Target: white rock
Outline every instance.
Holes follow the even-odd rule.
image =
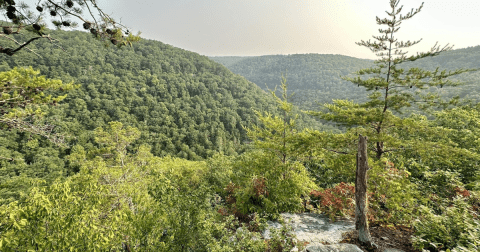
[[[382,251],[384,252],[403,252],[405,251],[397,249],[391,248],[387,248]]]
[[[342,234],[347,231],[354,230],[354,222],[351,220],[340,220],[332,223],[327,216],[317,214],[309,213],[295,214],[285,213],[280,215],[285,219],[286,223],[292,227],[296,236],[299,241],[316,242],[322,242],[332,244],[337,243],[342,240]],[[282,226],[277,222],[272,222],[267,222],[269,228],[279,228]],[[270,231],[266,230],[262,236],[266,239],[270,239]]]
[[[358,246],[351,244],[346,244],[342,243],[340,244],[334,244],[330,245],[316,244],[307,246],[306,251],[309,252],[363,252]]]

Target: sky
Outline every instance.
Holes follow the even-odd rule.
[[[301,54],[305,53],[338,54],[361,58],[375,59],[376,57],[368,48],[357,46],[355,42],[371,39],[373,35],[378,35],[378,26],[375,20],[376,15],[382,18],[387,17],[385,10],[391,10],[388,0],[173,0],[97,0],[98,5],[106,12],[134,31],[140,31],[144,38],[152,39],[207,56],[253,56],[279,54]],[[429,50],[438,40],[440,45],[453,44],[455,49],[480,45],[480,0],[431,0],[425,2],[422,11],[411,19],[403,22],[397,36],[399,40],[414,40],[423,39],[420,44],[409,49],[410,53]],[[400,5],[404,6],[402,14],[419,7],[422,1],[414,0],[400,0]]]

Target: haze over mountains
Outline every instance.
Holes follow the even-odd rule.
[[[224,65],[233,72],[242,76],[255,83],[264,90],[273,89],[280,81],[282,74],[286,74],[290,92],[294,92],[293,103],[305,110],[318,109],[317,103],[331,103],[333,99],[346,99],[362,102],[366,97],[364,88],[360,88],[347,81],[343,80],[340,76],[347,76],[360,69],[373,66],[373,60],[362,59],[341,55],[319,54],[294,54],[292,55],[274,55],[243,57],[239,56],[209,57],[213,60]],[[417,67],[433,71],[438,66],[441,70],[445,69],[452,70],[460,68],[480,68],[480,46],[454,50],[447,52],[435,57],[426,58],[413,62],[404,64],[404,68]],[[463,98],[480,101],[480,72],[476,71],[460,75],[453,78],[462,81],[466,84],[459,88],[445,88],[441,93],[446,96],[451,97],[458,95]]]

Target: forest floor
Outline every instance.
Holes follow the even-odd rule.
[[[377,251],[383,251],[385,248],[389,248],[401,250],[405,252],[420,252],[420,250],[414,249],[410,239],[413,233],[413,229],[401,226],[393,227],[389,227],[375,226],[376,225],[370,227],[370,233],[372,237],[373,241],[378,247]],[[360,243],[358,239],[358,230],[353,230],[355,231],[350,231],[344,234],[344,238],[340,243],[347,243],[356,245],[364,251],[373,251],[368,249],[368,248]]]

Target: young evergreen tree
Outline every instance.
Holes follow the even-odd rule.
[[[401,14],[403,6],[398,7],[400,0],[389,0],[391,11],[386,11],[388,18],[376,17],[377,25],[386,25],[387,29],[379,28],[380,35],[373,36],[374,40],[362,41],[357,44],[368,48],[380,58],[374,62],[374,67],[360,70],[355,73],[358,77],[341,77],[344,79],[364,88],[368,91],[368,99],[366,103],[359,104],[346,100],[334,100],[334,104],[324,104],[326,110],[318,112],[309,112],[324,119],[345,125],[350,128],[346,135],[355,136],[360,135],[359,141],[363,140],[363,144],[358,147],[364,151],[363,163],[357,159],[357,166],[363,165],[362,169],[357,170],[356,190],[362,189],[362,193],[357,195],[357,203],[361,203],[356,212],[356,227],[359,231],[359,238],[362,243],[373,245],[371,241],[366,220],[366,194],[367,162],[366,139],[362,135],[367,137],[373,145],[368,146],[374,153],[374,166],[381,166],[381,161],[389,163],[383,156],[390,151],[413,150],[421,155],[438,150],[455,155],[464,155],[478,159],[478,155],[468,150],[457,148],[447,141],[440,141],[429,136],[445,135],[449,130],[441,127],[432,127],[424,117],[416,115],[405,118],[397,116],[413,105],[424,110],[433,106],[446,107],[454,105],[457,99],[445,101],[435,92],[426,94],[426,92],[447,86],[458,86],[459,82],[450,80],[449,77],[473,70],[469,69],[459,69],[451,71],[437,69],[430,71],[414,67],[407,69],[401,67],[402,63],[415,61],[427,57],[436,56],[453,48],[447,44],[444,48],[436,44],[428,51],[409,56],[403,50],[417,44],[422,40],[410,41],[399,41],[396,36],[402,22],[410,19],[421,11],[423,3],[419,7],[405,14]],[[409,202],[398,202],[391,211],[397,211],[408,208]]]
[[[412,62],[427,57],[436,56],[453,48],[448,45],[442,47],[436,44],[428,51],[407,57],[407,52],[403,50],[417,44],[422,40],[410,41],[399,41],[396,36],[402,22],[410,19],[422,10],[423,2],[418,9],[413,9],[405,15],[401,13],[403,6],[398,7],[400,0],[389,0],[391,11],[386,11],[388,17],[383,19],[377,16],[376,20],[378,25],[386,25],[387,29],[379,29],[380,36],[373,36],[374,40],[356,42],[360,46],[367,47],[380,58],[374,62],[374,67],[360,70],[355,73],[358,77],[341,77],[357,85],[363,87],[368,91],[373,91],[368,93],[368,101],[362,104],[357,104],[347,100],[334,100],[334,104],[325,104],[326,111],[310,112],[310,114],[316,115],[326,120],[342,124],[351,127],[361,127],[365,129],[364,133],[371,141],[375,142],[374,150],[376,158],[380,159],[384,153],[400,149],[406,144],[398,142],[394,132],[405,126],[415,127],[419,125],[405,125],[405,121],[392,112],[401,113],[406,109],[414,104],[422,110],[435,105],[444,106],[455,103],[456,99],[444,101],[436,92],[425,94],[425,90],[433,87],[438,88],[449,86],[458,86],[459,82],[450,80],[449,77],[473,70],[474,69],[459,69],[451,71],[441,70],[430,71],[413,67],[408,69],[402,68],[401,63]]]
[[[236,195],[236,207],[244,214],[249,214],[255,212],[275,215],[284,212],[290,212],[301,211],[304,207],[302,203],[304,198],[311,190],[316,188],[305,167],[295,155],[295,144],[298,133],[296,125],[297,116],[292,113],[293,105],[288,100],[286,78],[282,76],[281,87],[281,98],[276,96],[275,90],[270,92],[278,104],[279,109],[283,112],[283,116],[275,116],[267,112],[263,113],[257,112],[258,120],[260,124],[246,129],[248,137],[252,140],[253,149],[245,153],[238,158],[234,165],[236,173],[242,175],[232,178],[232,182],[241,186]]]
[[[292,114],[293,104],[288,102],[287,85],[286,78],[282,75],[281,86],[281,98],[276,96],[276,89],[270,92],[274,98],[275,98],[282,113],[282,117],[273,116],[267,112],[265,116],[261,112],[257,112],[258,119],[264,124],[261,126],[255,125],[250,129],[246,128],[248,137],[253,140],[256,147],[273,153],[278,157],[282,164],[285,164],[292,159],[295,146],[292,145],[296,136],[297,131],[295,123],[298,117],[297,115],[293,116]]]

